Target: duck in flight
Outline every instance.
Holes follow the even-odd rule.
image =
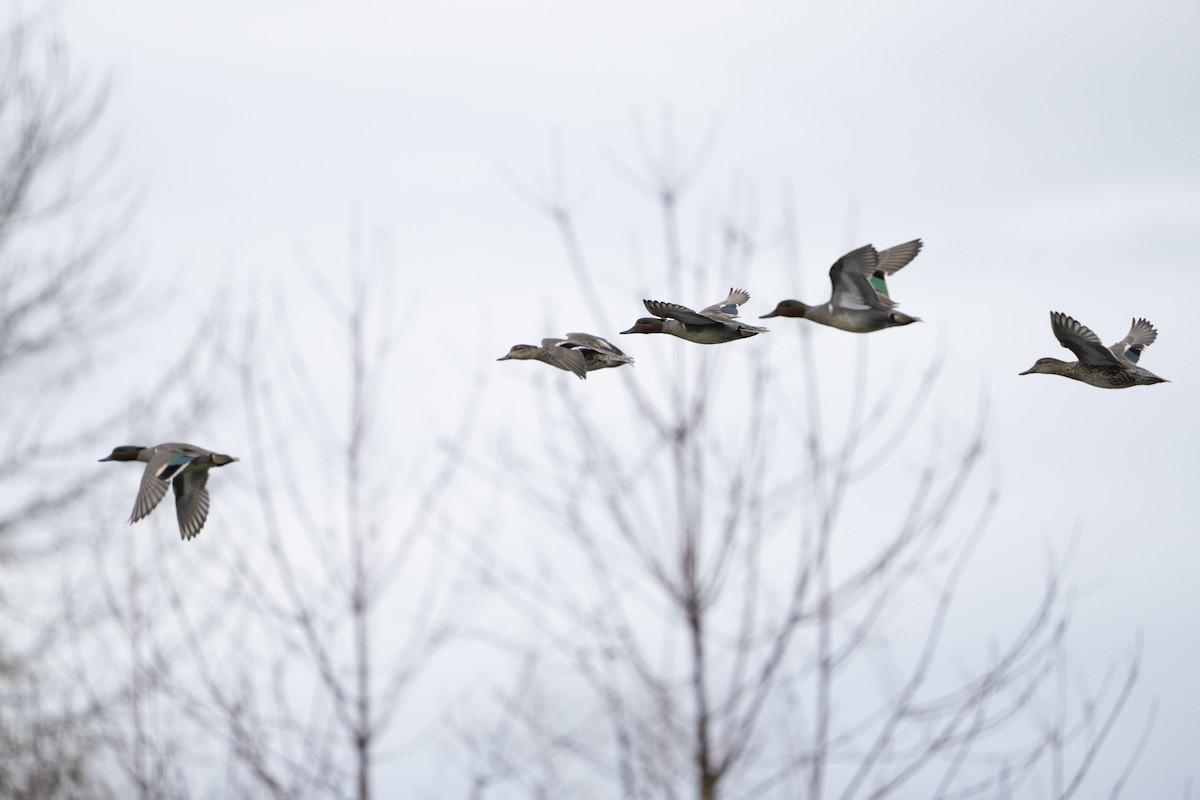
[[[644,306],[652,316],[638,319],[630,329],[620,332],[624,334],[639,333],[644,334],[663,333],[701,344],[715,344],[739,340],[765,332],[769,329],[748,324],[737,319],[739,306],[748,301],[750,296],[745,290],[731,288],[728,296],[725,300],[698,311],[674,303],[643,299]]]
[[[208,473],[212,468],[223,466],[239,459],[185,443],[166,443],[151,447],[124,445],[115,447],[110,454],[98,461],[138,461],[147,463],[129,522],[134,523],[149,515],[165,496],[169,485],[174,488],[178,526],[183,539],[190,539],[199,534],[206,521],[209,509],[209,496],[207,488]]]
[[[541,346],[525,344],[514,345],[507,354],[496,360],[537,360],[563,370],[570,371],[581,379],[586,379],[587,372],[634,363],[634,359],[603,338],[588,333],[567,333],[565,339],[551,338],[542,339]]]
[[[816,323],[855,333],[866,333],[913,323],[921,319],[895,310],[897,304],[890,296],[885,279],[912,261],[924,246],[920,239],[916,239],[878,252],[872,245],[866,245],[844,255],[833,264],[829,272],[832,289],[830,301],[814,306],[792,299],[780,301],[774,310],[761,318],[780,316],[804,318]]]
[[[1167,381],[1140,366],[1139,362],[1144,349],[1156,340],[1157,332],[1150,322],[1143,318],[1134,319],[1128,334],[1121,340],[1106,348],[1094,332],[1068,315],[1058,312],[1050,312],[1052,332],[1063,347],[1072,351],[1079,361],[1067,362],[1051,357],[1040,358],[1030,369],[1019,374],[1052,374],[1059,375],[1102,388],[1117,389],[1140,385],[1151,385]]]

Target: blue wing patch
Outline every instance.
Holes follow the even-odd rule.
[[[196,457],[187,455],[177,455],[170,459],[158,472],[156,476],[165,481],[170,480],[179,473],[182,469],[193,461]]]
[[[1140,358],[1140,356],[1144,347],[1140,345],[1136,345],[1127,349],[1124,355],[1130,362],[1137,364]]]

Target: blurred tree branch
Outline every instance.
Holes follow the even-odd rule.
[[[62,43],[42,20],[12,15],[0,37],[0,411],[0,445],[6,454],[0,469],[0,563],[0,602],[8,624],[0,650],[0,796],[28,798],[111,797],[93,766],[99,739],[92,727],[100,710],[76,705],[47,669],[50,649],[67,626],[31,594],[20,566],[39,554],[64,552],[55,527],[93,496],[88,482],[64,478],[64,465],[102,426],[63,420],[72,387],[86,374],[95,341],[120,315],[130,280],[115,257],[115,244],[134,206],[127,194],[107,188],[105,162],[87,168],[79,154],[104,109],[105,91],[89,87],[74,74]]]
[[[127,194],[106,187],[105,163],[82,169],[78,157],[81,144],[93,131],[104,106],[104,90],[91,90],[74,75],[62,44],[35,21],[16,20],[2,36],[0,48],[0,397],[7,421],[0,430],[0,443],[7,456],[0,470],[0,484],[14,487],[4,495],[22,500],[0,504],[0,558],[12,555],[16,530],[84,498],[78,486],[62,481],[47,482],[32,477],[41,466],[52,465],[92,429],[80,424],[63,423],[59,417],[70,388],[85,375],[95,340],[126,311],[132,283],[112,254],[134,204]]]

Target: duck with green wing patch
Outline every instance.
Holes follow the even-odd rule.
[[[209,497],[207,483],[209,470],[234,462],[237,458],[183,443],[167,443],[149,447],[126,445],[115,447],[110,455],[98,461],[138,461],[147,463],[129,522],[134,523],[149,515],[165,496],[169,485],[174,489],[178,524],[182,539],[190,539],[198,535],[205,523],[209,509]]]
[[[896,310],[897,303],[890,298],[886,278],[910,263],[921,250],[923,243],[918,239],[879,252],[870,244],[856,249],[838,259],[829,270],[832,291],[830,300],[823,304],[811,306],[794,299],[780,301],[774,310],[760,318],[780,316],[804,318],[816,323],[855,333],[867,333],[920,321],[920,319]]]

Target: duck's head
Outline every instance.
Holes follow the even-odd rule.
[[[1044,357],[1037,360],[1031,368],[1018,375],[1025,375],[1038,373],[1043,374],[1062,374],[1064,368],[1068,363],[1052,357]]]
[[[760,316],[760,318],[767,318],[779,316],[790,317],[804,317],[809,307],[804,303],[800,301],[792,299],[788,299],[779,302],[772,312]]]
[[[663,319],[654,317],[645,317],[638,319],[630,329],[619,332],[622,334],[639,333],[646,334],[663,332]]]
[[[537,346],[525,344],[517,344],[512,346],[507,354],[497,359],[497,361],[510,360],[527,360],[536,357],[532,354],[539,349]]]
[[[98,460],[101,462],[112,461],[136,461],[141,451],[145,449],[144,447],[131,445],[116,446],[109,455]]]

